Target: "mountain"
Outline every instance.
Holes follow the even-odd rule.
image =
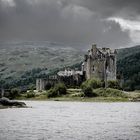
[[[44,41],[45,42],[1,42],[0,45],[0,84],[3,85],[15,82],[16,80],[16,85],[19,81],[42,75],[47,74],[53,71],[57,70],[66,66],[70,66],[77,63],[81,62],[83,60],[84,52],[81,51],[70,46],[68,46],[64,44],[48,42]]]
[[[124,89],[129,90],[140,90],[140,46],[134,46],[136,47],[129,48],[119,49],[118,52],[117,61],[118,59],[117,64],[118,72],[122,73],[122,74],[124,78]]]
[[[65,46],[58,44],[46,42],[26,42],[20,43],[14,42],[16,43],[1,43],[0,46],[0,74],[2,78],[6,78],[10,76],[16,76],[21,74],[25,71],[26,71],[37,68],[46,68],[50,69],[59,68],[73,64],[74,64],[82,60],[83,56],[82,52],[78,50],[71,47]]]
[[[31,83],[35,84],[35,79],[38,77],[45,77],[48,75],[56,73],[59,70],[65,67],[66,66],[76,67],[80,67],[80,63],[83,61],[85,52],[79,49],[74,48],[65,44],[48,42],[44,41],[45,42],[0,42],[0,87],[4,86],[5,88],[28,85]],[[129,48],[118,49],[117,60],[117,71],[123,75],[125,84],[124,83],[124,87],[127,91],[128,90],[140,89],[140,46],[137,46]]]

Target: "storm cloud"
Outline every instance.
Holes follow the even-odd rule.
[[[124,1],[120,0],[75,0],[0,0],[0,40],[33,40],[42,41],[46,40],[47,41],[60,42],[72,44],[76,43],[85,44],[90,44],[94,42],[101,46],[106,47],[117,47],[129,45],[132,40],[132,36],[130,36],[130,31],[126,29],[124,30],[119,22],[116,22],[116,20],[107,20],[113,17],[121,18],[129,20],[139,20],[139,11],[140,13],[139,7],[140,1],[133,0],[128,0]]]
[[[86,1],[84,0],[73,0],[73,2],[75,1],[76,4],[83,6],[95,12],[101,13],[99,14],[103,17],[118,16],[120,16],[126,18],[132,18],[132,19],[140,17],[139,16],[140,11],[139,4],[140,6],[140,1],[138,0],[124,0],[126,1],[122,0],[86,0]]]

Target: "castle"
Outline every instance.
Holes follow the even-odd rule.
[[[92,47],[85,56],[85,58],[80,71],[72,69],[66,69],[63,71],[59,71],[56,76],[50,77],[46,78],[48,79],[37,79],[36,82],[36,90],[45,90],[45,86],[49,83],[53,85],[58,82],[63,82],[67,85],[70,86],[75,85],[79,86],[84,80],[87,80],[93,78],[98,79],[104,82],[106,87],[107,87],[107,81],[110,80],[116,80],[116,57],[117,53],[116,50],[112,50],[109,48],[96,48],[98,47],[94,44]]]
[[[106,80],[116,80],[116,50],[112,50],[109,48],[97,48],[96,45],[92,45],[92,46],[91,50],[89,50],[87,55],[85,55],[85,60],[83,64],[82,68],[85,73],[86,79],[96,78],[97,79],[105,81]]]

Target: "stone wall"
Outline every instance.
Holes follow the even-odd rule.
[[[89,50],[87,55],[85,55],[84,70],[86,74],[86,79],[97,78],[95,79],[106,80],[104,79],[109,80],[115,80],[116,78],[116,52],[108,48],[97,48],[96,45],[93,45],[91,49],[92,50]]]

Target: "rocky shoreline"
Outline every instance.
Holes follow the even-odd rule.
[[[23,102],[21,102],[13,100],[9,100],[8,98],[4,97],[2,98],[0,98],[0,109],[9,108],[27,108],[27,105]]]

